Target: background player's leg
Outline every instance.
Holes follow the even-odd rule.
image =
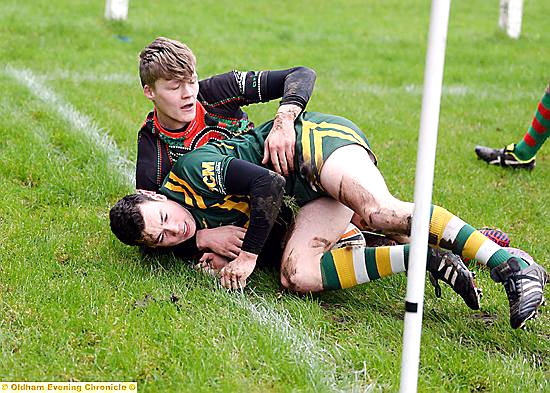
[[[544,95],[539,102],[530,126],[523,138],[515,145],[514,153],[522,160],[529,160],[534,157],[538,151],[547,139],[550,134],[550,85],[549,83]]]
[[[543,96],[539,102],[530,126],[520,141],[516,144],[511,144],[499,149],[482,146],[476,146],[475,151],[479,158],[492,165],[498,165],[519,168],[533,169],[535,166],[535,155],[545,142],[550,135],[550,83]]]

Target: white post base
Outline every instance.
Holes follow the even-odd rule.
[[[109,20],[126,20],[128,15],[129,0],[106,0],[105,13],[105,18]]]
[[[500,0],[500,4],[499,27],[506,32],[508,36],[515,39],[519,38],[521,31],[522,20],[523,10],[523,0]]]

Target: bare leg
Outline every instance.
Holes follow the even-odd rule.
[[[402,201],[396,198],[389,192],[384,179],[378,169],[372,161],[368,152],[359,145],[350,145],[337,149],[326,161],[321,172],[321,183],[328,193],[343,204],[349,207],[362,218],[361,227],[389,235],[409,236],[413,209],[412,203]]]
[[[382,231],[376,231],[372,228],[369,228],[364,220],[355,212],[350,224],[355,225],[360,231],[373,233],[380,234]],[[401,235],[395,234],[389,234],[387,233],[383,235],[387,239],[392,240],[400,244],[405,244],[411,242],[410,236]]]
[[[283,254],[281,265],[281,283],[286,288],[299,293],[317,292],[325,290],[346,288],[405,271],[408,263],[408,246],[379,247],[375,248],[360,246],[332,249],[333,245],[340,237],[352,215],[351,210],[332,198],[321,198],[307,204],[300,210]],[[460,258],[452,259],[445,259],[442,254],[430,254],[428,266],[435,265],[431,270],[436,276],[452,286],[453,290],[463,297],[467,304],[474,309],[479,309],[479,294],[467,269],[456,262]],[[452,273],[452,284],[441,272]]]
[[[297,292],[313,292],[323,290],[323,286],[320,265],[321,256],[333,246],[345,230],[351,219],[353,212],[348,208],[332,198],[319,198],[307,204],[301,208],[296,218],[283,254],[281,265],[281,282],[284,287]]]

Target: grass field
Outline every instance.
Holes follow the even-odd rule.
[[[3,110],[0,144],[0,187],[5,193],[0,202],[0,380],[5,381],[138,381],[139,392],[327,392],[398,391],[406,277],[399,275],[348,290],[302,297],[280,292],[276,272],[256,271],[243,293],[225,292],[215,281],[192,270],[188,263],[167,258],[142,260],[137,250],[116,242],[108,227],[108,210],[117,199],[131,191],[137,132],[151,106],[142,94],[137,75],[137,55],[154,37],[162,35],[188,42],[197,55],[200,78],[230,70],[278,69],[303,64],[315,69],[319,78],[308,109],[343,115],[355,121],[368,135],[391,191],[403,199],[412,200],[430,1],[350,0],[343,2],[313,1],[220,1],[132,0],[127,22],[109,22],[103,19],[104,1],[35,0],[31,1],[3,0],[0,6],[0,103]],[[534,172],[502,170],[475,160],[474,144],[501,146],[521,139],[549,78],[548,0],[526,0],[522,37],[512,41],[497,29],[498,0],[460,0],[452,3],[440,121],[433,199],[475,226],[492,225],[508,231],[514,245],[528,251],[542,265],[550,269],[549,220],[550,146],[542,147]],[[485,295],[479,312],[470,311],[447,286],[440,300],[427,283],[418,389],[423,392],[550,392],[550,315],[546,307],[524,332],[509,328],[507,300],[503,288],[491,281],[487,269],[476,268]],[[248,113],[258,124],[274,115],[277,102],[249,108]]]

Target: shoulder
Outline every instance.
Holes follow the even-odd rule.
[[[142,124],[139,131],[138,131],[140,134],[150,132],[148,133],[152,133],[154,128],[153,123],[154,112],[152,111],[147,114],[147,115]]]
[[[199,92],[208,92],[208,90],[219,88],[219,87],[230,86],[234,89],[237,88],[239,93],[244,94],[247,84],[254,83],[262,72],[252,71],[231,70],[225,73],[215,75],[199,81]]]
[[[209,89],[218,85],[226,85],[233,84],[237,81],[236,74],[240,72],[236,71],[229,71],[224,73],[211,76],[207,78],[203,79],[199,81],[199,91],[204,91],[205,89]]]
[[[222,161],[226,156],[216,147],[214,143],[209,143],[190,151],[183,155],[179,157],[175,165],[180,166],[178,167],[189,169],[198,167],[199,169],[204,162],[218,161]]]
[[[239,71],[230,71],[225,73],[216,75],[199,81],[199,101],[209,108],[211,106],[230,105],[234,100],[238,100],[242,97],[244,89],[244,78]]]

